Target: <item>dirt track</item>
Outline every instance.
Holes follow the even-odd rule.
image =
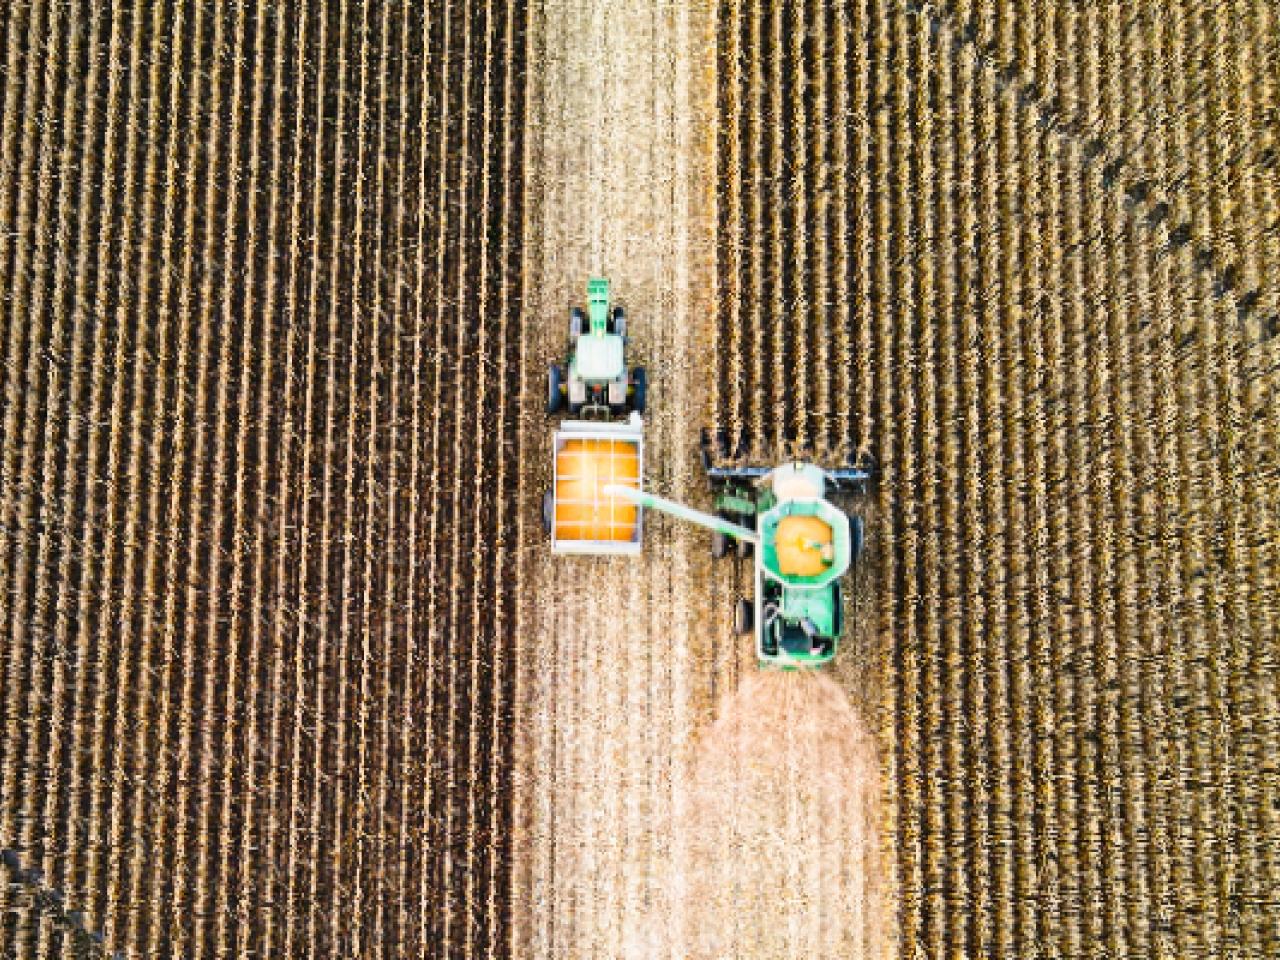
[[[526,602],[522,613],[515,855],[516,956],[687,957],[698,917],[688,895],[693,831],[688,829],[695,748],[718,703],[753,666],[749,640],[731,637],[726,600],[736,574],[728,564],[712,573],[704,533],[649,515],[644,556],[639,561],[551,558],[534,511],[548,480],[550,435],[541,370],[566,350],[567,305],[581,298],[588,274],[608,274],[628,312],[634,358],[647,366],[652,387],[646,427],[646,472],[651,488],[702,503],[706,493],[696,455],[697,429],[710,422],[714,210],[712,204],[713,23],[711,10],[679,4],[565,0],[547,3],[532,18],[531,62],[543,65],[531,81],[530,159],[525,409],[528,432],[524,473]],[[732,956],[755,955],[748,940],[733,941]]]
[[[685,802],[680,785],[694,726],[708,715],[710,658],[690,628],[709,607],[706,553],[696,535],[659,522],[649,527],[646,554],[640,561],[551,559],[536,520],[530,519],[524,543],[530,582],[523,619],[519,783],[516,900],[531,907],[518,922],[516,956],[629,956],[656,929],[650,921],[682,906],[665,888],[676,852],[668,829]],[[704,196],[693,194],[695,150],[710,163],[709,144],[693,142],[692,115],[711,104],[690,102],[690,47],[709,38],[708,16],[666,4],[546,3],[534,39],[544,71],[531,81],[531,145],[531,167],[538,171],[530,197],[527,371],[528,451],[544,451],[543,461],[527,459],[524,503],[535,505],[548,478],[550,434],[540,370],[566,350],[567,305],[581,296],[589,273],[608,274],[629,313],[633,359],[646,365],[654,387],[646,434],[647,469],[652,485],[687,497],[699,486],[692,446],[707,408],[705,360],[709,330],[710,236]],[[697,93],[709,98],[710,82],[701,82]]]
[[[726,956],[851,958],[882,957],[891,931],[884,921],[884,877],[877,854],[878,775],[875,749],[866,722],[828,671],[755,670],[744,677],[736,692],[721,705],[716,723],[699,738],[692,779],[685,895],[695,907],[684,930],[683,956],[716,960]]]

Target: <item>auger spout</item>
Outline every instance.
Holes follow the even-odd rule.
[[[609,484],[602,489],[606,495],[628,500],[642,507],[656,509],[681,519],[718,532],[735,539],[758,545],[759,538],[756,532],[738,524],[733,523],[720,517],[691,508],[677,502],[623,485]]]

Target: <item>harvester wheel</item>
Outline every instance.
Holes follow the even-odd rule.
[[[586,330],[586,318],[582,308],[574,306],[570,310],[570,321],[569,328],[571,340],[575,341]]]
[[[547,412],[554,414],[560,410],[563,399],[563,372],[558,364],[551,363],[548,370],[548,389]]]
[[[713,530],[711,536],[711,554],[714,559],[720,559],[726,556],[728,549],[728,537],[722,532],[718,530]]]
[[[635,412],[643,414],[646,409],[646,401],[647,385],[645,368],[637,367],[632,370],[631,381],[632,388],[631,399],[631,407]]]
[[[614,308],[612,316],[613,324],[612,332],[618,336],[625,337],[626,326],[625,313],[624,309],[620,306]]]
[[[864,547],[864,522],[862,516],[855,514],[849,514],[851,552],[851,558],[855,562],[859,559]]]
[[[734,612],[734,626],[735,632],[741,635],[750,633],[753,628],[753,602],[748,598],[740,598],[737,602]]]
[[[552,532],[554,513],[554,499],[552,490],[547,490],[544,494],[542,508],[542,520],[545,533],[549,536]]]

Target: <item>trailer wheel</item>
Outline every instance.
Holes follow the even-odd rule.
[[[741,636],[749,633],[753,630],[753,604],[750,598],[740,598],[737,602],[734,612],[734,631]]]
[[[572,341],[576,341],[577,338],[582,335],[586,328],[586,318],[584,313],[581,308],[576,306],[570,308],[570,318],[569,327],[570,337]]]
[[[711,556],[715,559],[721,559],[726,556],[728,549],[728,537],[722,532],[718,530],[713,530],[711,536]]]
[[[647,385],[645,368],[637,367],[632,370],[631,381],[632,390],[631,399],[631,407],[635,412],[643,414],[646,409],[646,401]]]
[[[563,399],[563,374],[559,364],[551,363],[548,369],[548,389],[547,412],[553,414],[560,410]]]
[[[616,306],[613,311],[612,318],[613,323],[612,332],[618,336],[625,337],[626,326],[625,311],[621,306]]]
[[[544,530],[547,535],[551,535],[553,526],[554,514],[554,499],[552,490],[547,490],[544,494],[542,506],[542,519]]]

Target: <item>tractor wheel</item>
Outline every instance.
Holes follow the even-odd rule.
[[[753,602],[748,598],[740,598],[737,602],[734,612],[734,629],[737,634],[744,635],[750,633],[753,628]]]
[[[552,490],[547,490],[544,494],[542,508],[542,519],[544,530],[547,535],[551,535],[552,531],[554,515],[554,499]]]
[[[560,410],[563,400],[563,373],[559,364],[551,363],[548,369],[548,389],[547,410],[552,415]]]
[[[639,367],[633,369],[631,377],[632,392],[631,397],[631,410],[642,414],[646,411],[647,387],[645,368]]]
[[[613,323],[612,332],[619,336],[626,337],[626,327],[625,312],[623,308],[619,306],[614,308],[612,316]]]
[[[728,537],[722,532],[718,530],[713,530],[711,536],[711,554],[714,559],[721,559],[727,555],[728,549]]]
[[[571,340],[575,341],[586,329],[586,318],[584,313],[580,307],[571,307],[570,312],[570,321],[569,328]]]

